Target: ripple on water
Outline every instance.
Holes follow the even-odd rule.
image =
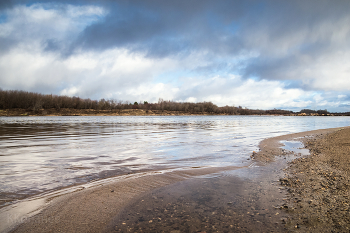
[[[259,142],[265,138],[279,135],[323,128],[328,128],[348,126],[350,121],[348,117],[293,117],[249,116],[193,116],[151,117],[112,117],[99,116],[91,117],[0,117],[0,196],[4,198],[8,196],[14,199],[43,192],[120,174],[135,173],[147,170],[160,170],[170,168],[175,168],[205,166],[214,167],[246,164],[250,154],[258,149]]]

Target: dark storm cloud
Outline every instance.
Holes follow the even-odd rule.
[[[255,51],[260,56],[245,64],[247,68],[241,70],[245,77],[253,76],[265,79],[291,80],[301,78],[299,69],[309,65],[303,57],[308,56],[308,63],[321,56],[325,56],[345,48],[350,50],[346,36],[342,35],[338,38],[334,38],[338,30],[342,30],[350,24],[348,14],[350,7],[350,1],[207,1],[133,1],[115,2],[103,1],[109,12],[105,19],[86,28],[72,46],[72,51],[76,47],[81,47],[85,49],[100,50],[116,47],[126,47],[133,51],[140,51],[151,57],[162,57],[187,54],[194,51],[207,51],[212,57],[223,56],[236,56],[246,51]]]
[[[0,10],[8,8],[12,6],[13,5],[12,1],[11,1],[3,0],[5,1],[0,1]]]
[[[311,55],[316,55],[330,47],[337,46],[331,44],[332,28],[321,29],[322,23],[326,22],[337,27],[344,16],[347,16],[350,9],[350,1],[268,1],[211,1],[207,0],[199,1],[164,1],[160,0],[148,1],[110,1],[106,0],[102,1],[73,1],[58,1],[57,3],[66,3],[78,5],[89,4],[102,6],[110,12],[104,19],[87,27],[75,41],[66,41],[73,51],[77,48],[100,50],[116,47],[127,47],[134,50],[145,52],[150,56],[161,57],[193,51],[206,50],[216,55],[232,56],[243,51],[254,50],[267,57],[280,58],[276,53],[282,50],[288,50],[289,59],[293,61],[293,53],[299,53]],[[275,67],[275,59],[269,59],[270,63],[265,62],[251,68],[249,72],[259,72],[270,67]],[[12,0],[14,1],[1,1],[0,7],[7,7],[20,3],[32,4],[36,2],[30,1]],[[53,1],[39,1],[45,3]]]
[[[243,6],[237,2],[221,1],[216,2],[208,1],[174,1],[170,2],[166,1],[129,1],[120,3],[108,4],[109,15],[101,22],[92,25],[83,32],[76,44],[92,49],[104,49],[112,47],[128,46],[130,48],[143,51],[152,56],[164,56],[193,50],[204,49],[212,46],[216,46],[218,39],[217,37],[228,36],[224,31],[229,30],[224,26],[230,24],[234,19],[238,19]],[[236,47],[233,43],[231,47]]]
[[[187,39],[196,45],[199,38],[202,46],[206,44],[213,46],[217,41],[224,45],[226,41],[218,41],[220,37],[230,37],[234,34],[238,37],[243,38],[262,30],[272,40],[282,40],[303,28],[312,30],[319,22],[338,19],[348,14],[349,3],[345,1],[330,2],[326,1],[291,1],[287,2],[265,1],[174,1],[128,1],[113,3],[104,2],[110,12],[105,20],[87,28],[81,38],[87,46],[117,46],[144,42],[153,38],[174,39]],[[239,24],[239,29],[235,29],[233,23]],[[99,41],[107,43],[104,45],[98,45]],[[260,47],[251,43],[251,47]],[[208,39],[214,39],[214,42]]]
[[[16,5],[19,4],[23,4],[29,1],[21,0],[1,0],[0,3],[0,13],[3,10],[11,8]]]

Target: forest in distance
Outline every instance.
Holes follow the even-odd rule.
[[[299,112],[277,109],[268,110],[250,109],[239,106],[226,106],[220,107],[210,102],[199,102],[195,103],[189,102],[183,102],[167,101],[160,98],[157,103],[148,103],[147,101],[133,102],[113,100],[114,99],[107,100],[103,99],[97,100],[85,99],[77,97],[72,97],[48,94],[43,94],[18,90],[0,90],[0,107],[1,115],[75,115],[84,114],[88,115],[101,114],[106,114],[111,113],[115,115],[123,115],[123,113],[132,114],[137,112],[141,112],[145,115],[159,114],[160,115],[193,115],[191,114],[206,115],[319,115],[324,116],[335,115],[350,116],[350,112],[340,113],[331,113],[326,110],[318,110],[304,109]]]

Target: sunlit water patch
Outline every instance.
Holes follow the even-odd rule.
[[[19,198],[38,193],[112,176],[148,170],[161,170],[171,168],[198,167],[203,166],[240,166],[244,165],[252,152],[257,150],[259,142],[264,138],[277,136],[290,133],[326,128],[349,126],[350,118],[346,117],[286,117],[264,116],[196,116],[122,117],[91,116],[87,117],[0,117],[0,199],[7,200]]]

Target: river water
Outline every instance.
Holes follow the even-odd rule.
[[[107,177],[150,170],[162,170],[172,168],[180,168],[210,166],[241,166],[248,163],[248,159],[252,152],[258,150],[258,143],[265,138],[298,132],[326,128],[350,126],[350,117],[296,117],[274,116],[129,116],[77,116],[73,117],[0,117],[0,198],[7,201],[14,200],[35,194]]]

